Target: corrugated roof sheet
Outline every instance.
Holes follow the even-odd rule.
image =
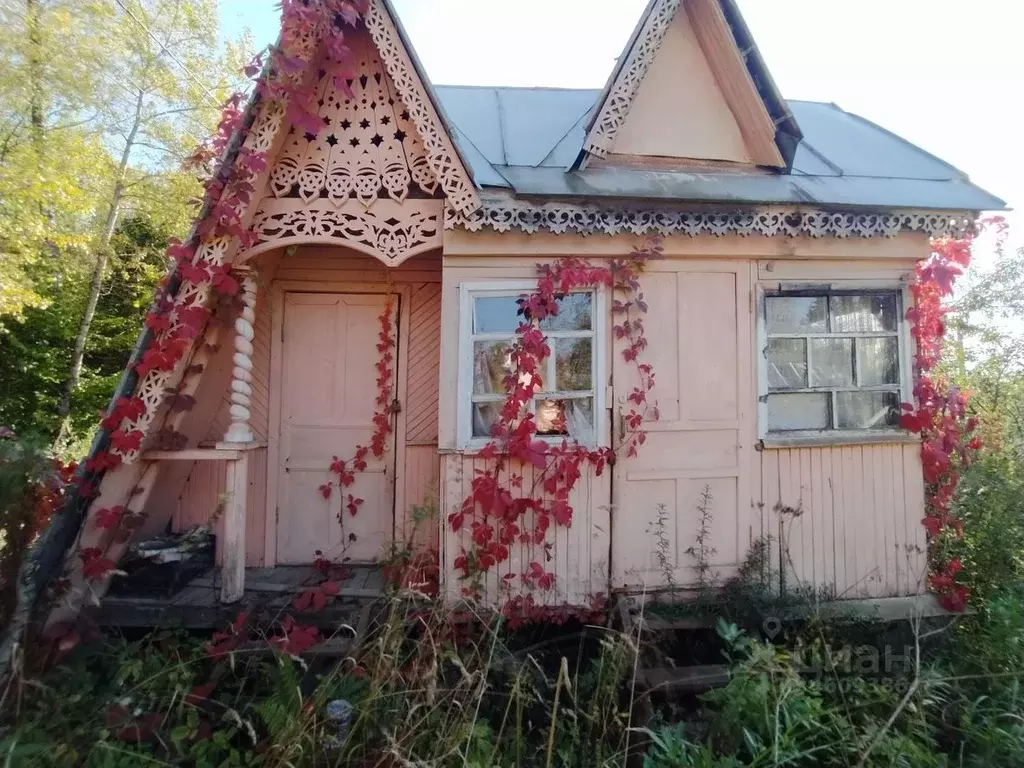
[[[830,104],[801,101],[787,102],[804,135],[796,153],[791,174],[660,172],[592,167],[582,171],[566,171],[582,150],[586,124],[600,94],[600,90],[434,86],[448,119],[455,125],[455,138],[481,187],[504,187],[523,195],[554,197],[638,198],[709,202],[780,204],[950,210],[989,210],[1005,208],[1003,201],[972,184],[966,174],[873,123]]]

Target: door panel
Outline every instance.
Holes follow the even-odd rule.
[[[281,462],[278,499],[277,562],[284,564],[311,563],[319,549],[326,557],[367,563],[378,559],[393,536],[394,440],[389,442],[389,452],[379,460],[369,455],[367,471],[356,474],[355,484],[343,490],[337,487],[337,476],[328,472],[334,456],[350,460],[359,444],[367,445],[373,433],[372,419],[376,406],[376,373],[379,315],[385,310],[386,296],[375,294],[327,294],[289,293],[285,296],[280,437]],[[345,510],[348,495],[365,500],[354,517]],[[327,482],[335,483],[330,499],[324,499],[318,487]]]
[[[716,551],[707,558],[717,575],[726,576],[745,558],[750,538],[750,452],[754,435],[752,419],[756,404],[751,379],[751,323],[749,301],[749,266],[745,263],[703,263],[666,261],[640,279],[652,315],[647,318],[649,345],[642,358],[653,366],[657,385],[650,395],[659,405],[661,420],[643,425],[649,434],[637,457],[616,463],[614,490],[613,581],[615,587],[652,588],[663,586],[666,579],[656,555],[659,535],[667,539],[674,583],[683,586],[694,584],[696,558],[686,550],[696,547],[701,515],[699,508],[705,488],[710,495],[707,546]],[[621,342],[616,342],[613,377],[616,410],[621,414],[631,410],[626,398],[636,383],[636,367],[621,358]],[[658,526],[659,508],[663,506],[662,525]]]

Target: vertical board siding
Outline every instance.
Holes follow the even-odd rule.
[[[913,444],[874,445],[763,450],[761,457],[761,495],[765,534],[775,537],[774,569],[783,566],[786,587],[812,587],[838,599],[867,598],[918,594],[923,590],[925,533],[920,521],[924,514],[923,486],[918,448]]]
[[[584,475],[568,499],[575,513],[570,527],[552,525],[547,538],[548,544],[518,543],[510,545],[510,558],[483,575],[484,599],[492,605],[518,594],[532,594],[537,603],[547,605],[582,605],[590,603],[595,596],[608,593],[610,519],[607,500],[610,496],[610,472],[596,478],[592,472]],[[460,552],[470,548],[469,520],[464,530],[454,533],[446,523],[447,514],[459,509],[471,490],[471,481],[476,471],[486,469],[487,462],[471,455],[447,454],[442,457],[442,474],[443,562],[448,567],[444,577],[445,591],[449,598],[458,599],[464,585],[451,565]],[[556,574],[553,590],[524,590],[521,576],[536,561],[547,571]],[[516,467],[515,472],[523,474],[523,488],[530,488],[534,480],[533,467]],[[519,524],[524,531],[532,531],[534,522],[529,512]]]
[[[406,508],[396,522],[396,538],[418,548],[437,550],[439,545],[440,521],[439,488],[440,476],[440,459],[435,445],[412,445],[407,448],[404,471]],[[432,516],[417,523],[414,519],[413,505],[425,510],[432,510]]]
[[[195,526],[207,524],[217,508],[226,489],[227,461],[198,461],[193,464],[191,472],[180,497],[172,523],[174,530],[180,532]],[[266,504],[267,451],[264,447],[249,452],[249,485],[247,497],[246,530],[246,567],[262,567],[264,563],[263,543],[266,527]],[[217,563],[221,564],[222,556],[223,518],[216,527],[217,541],[216,553]]]

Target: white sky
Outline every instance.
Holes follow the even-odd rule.
[[[890,130],[968,173],[974,182],[1016,207],[1024,207],[1024,152],[1020,152],[1024,122],[1024,0],[805,0],[739,0],[740,8],[784,97],[833,102]],[[430,78],[436,83],[523,86],[602,87],[647,0],[393,0]],[[232,36],[249,26],[259,48],[277,38],[277,0],[220,0],[225,34]],[[1024,214],[1011,214],[1011,247],[1024,246]]]

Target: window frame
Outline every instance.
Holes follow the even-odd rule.
[[[907,308],[912,304],[907,282],[882,280],[862,281],[851,280],[831,283],[777,283],[758,285],[756,301],[756,354],[758,437],[763,448],[829,445],[918,442],[917,436],[897,426],[875,429],[863,428],[853,429],[831,428],[820,430],[769,430],[768,411],[768,395],[772,393],[768,384],[768,338],[822,338],[893,337],[897,338],[898,382],[895,386],[840,387],[802,388],[796,393],[816,389],[823,391],[896,391],[901,403],[913,403],[913,360],[914,346],[906,316]],[[780,296],[815,297],[882,295],[893,294],[896,299],[896,331],[875,333],[777,334],[769,337],[767,325],[767,298]],[[830,402],[830,411],[835,424],[834,394]]]
[[[537,290],[537,280],[481,280],[460,282],[457,287],[459,304],[458,373],[456,421],[456,433],[458,450],[480,450],[491,442],[494,438],[473,436],[472,431],[473,405],[473,356],[474,352],[473,315],[473,299],[480,295],[517,297]],[[572,292],[589,293],[593,296],[592,328],[591,332],[571,332],[565,336],[592,337],[592,382],[594,441],[579,442],[590,449],[606,443],[607,417],[606,413],[607,347],[608,343],[607,322],[607,291],[602,285]],[[536,435],[536,439],[559,445],[564,440],[577,440],[568,435]],[[554,365],[553,355],[548,358],[548,365]],[[483,334],[506,338],[504,334]]]

